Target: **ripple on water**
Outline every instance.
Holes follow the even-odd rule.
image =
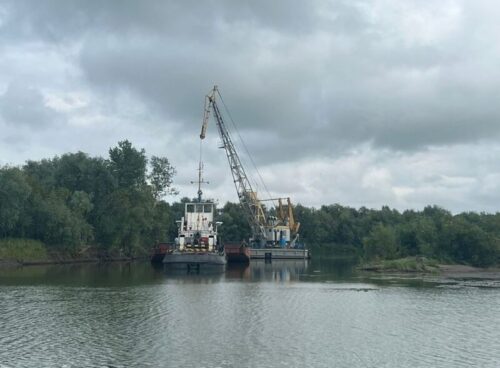
[[[195,366],[218,367],[333,367],[498,367],[500,360],[500,292],[495,288],[471,287],[466,281],[453,288],[390,286],[357,281],[299,282],[283,278],[266,278],[264,282],[234,282],[219,275],[215,277],[166,277],[162,282],[114,286],[106,281],[103,285],[85,286],[40,285],[36,286],[0,286],[0,367],[44,367],[59,366],[120,367]]]

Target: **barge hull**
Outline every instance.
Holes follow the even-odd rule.
[[[310,254],[308,249],[279,248],[251,248],[250,253],[250,258],[253,259],[310,259]]]
[[[243,246],[235,244],[227,244],[224,246],[227,259],[228,262],[233,263],[248,263],[250,260],[250,248]]]
[[[163,264],[167,265],[178,266],[183,266],[214,265],[218,265],[222,266],[227,263],[225,255],[222,255],[210,253],[177,253],[168,253],[164,256],[163,260]]]

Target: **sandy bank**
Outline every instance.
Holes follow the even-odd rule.
[[[500,279],[500,268],[496,267],[490,268],[480,268],[471,266],[463,265],[451,265],[439,264],[438,269],[441,275],[451,278],[467,278],[490,279]]]

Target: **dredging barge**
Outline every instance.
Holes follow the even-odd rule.
[[[293,208],[290,198],[272,198],[261,200],[253,188],[244,168],[226,125],[217,100],[224,102],[216,85],[205,98],[204,114],[200,136],[201,140],[205,139],[210,116],[213,115],[222,145],[218,148],[224,148],[240,204],[244,215],[251,228],[252,236],[248,241],[248,250],[244,248],[232,249],[228,254],[229,260],[239,260],[246,257],[258,259],[310,259],[309,250],[299,242],[299,233],[300,223],[295,220]],[[275,209],[275,214],[271,214],[262,203],[268,200]],[[233,121],[234,129],[236,127]],[[228,112],[230,120],[232,120]]]
[[[201,202],[201,184],[204,183],[202,176],[201,142],[200,143],[200,159],[198,187],[198,202],[185,204],[185,216],[178,222],[179,228],[179,233],[174,245],[157,246],[151,262],[163,259],[163,264],[172,265],[185,265],[198,267],[203,264],[218,264],[222,265],[228,262],[247,262],[253,259],[263,259],[267,260],[278,259],[310,259],[310,252],[299,241],[299,233],[300,223],[295,218],[292,204],[290,198],[272,198],[263,200],[259,198],[246,173],[225,123],[215,97],[223,101],[218,89],[215,85],[212,90],[206,97],[200,139],[205,140],[210,114],[214,116],[217,128],[222,144],[219,148],[224,148],[243,214],[250,226],[252,233],[251,238],[241,244],[228,244],[225,251],[217,237],[217,226],[221,224],[214,221],[214,204],[209,202]],[[270,202],[274,209],[274,213],[267,210],[266,201]]]
[[[198,269],[209,266],[224,266],[227,262],[225,251],[218,237],[218,227],[222,222],[215,222],[215,204],[209,201],[203,201],[201,185],[206,182],[203,179],[203,163],[201,157],[201,147],[200,150],[200,158],[198,172],[198,198],[196,202],[189,203],[185,203],[185,208],[184,215],[180,220],[176,221],[178,226],[178,236],[176,237],[174,246],[166,249],[162,262],[166,267],[186,267],[188,270],[192,268]]]
[[[177,266],[191,268],[198,268],[201,266],[224,266],[227,262],[224,247],[219,243],[217,235],[217,229],[221,222],[214,222],[214,209],[215,205],[213,203],[200,201],[195,203],[186,203],[184,216],[178,222],[178,236],[175,240],[175,245],[172,250],[167,251],[164,256],[162,263],[168,266]]]

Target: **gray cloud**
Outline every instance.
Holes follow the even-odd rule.
[[[211,11],[193,12],[188,4],[183,10],[168,4],[156,11],[168,17],[174,12],[187,15],[167,28],[155,23],[149,28],[121,33],[123,22],[109,21],[117,27],[86,36],[81,53],[81,67],[90,82],[103,89],[126,88],[161,110],[170,119],[196,126],[200,116],[201,95],[214,83],[220,84],[233,114],[243,130],[260,132],[262,136],[284,138],[274,142],[278,150],[285,149],[288,143],[315,148],[303,150],[302,154],[328,154],[332,142],[340,147],[369,141],[375,145],[404,150],[434,145],[451,144],[498,136],[499,126],[496,122],[500,114],[496,100],[500,91],[499,84],[477,84],[477,78],[488,79],[481,73],[490,72],[489,78],[500,81],[500,76],[495,66],[500,61],[498,52],[491,54],[488,59],[479,60],[474,44],[477,38],[469,36],[471,19],[461,10],[446,9],[452,2],[431,6],[413,7],[408,11],[420,11],[413,23],[411,14],[400,21],[398,7],[394,6],[394,14],[384,10],[379,14],[365,2],[348,3],[339,1],[325,9],[324,3],[310,3],[307,10],[286,6],[287,12],[279,15],[274,6],[237,6],[218,1]],[[494,42],[495,34],[485,30],[483,36]],[[427,22],[418,22],[418,16],[428,16]],[[127,19],[126,14],[118,12],[119,19]],[[258,149],[259,140],[249,143]],[[429,27],[430,29],[415,29],[410,27]],[[302,25],[295,30],[293,24]]]
[[[43,95],[37,89],[18,84],[10,84],[4,94],[0,98],[0,117],[6,124],[28,126],[35,128],[41,128],[48,124],[56,122],[58,118],[58,114],[50,108],[45,105]]]
[[[10,162],[77,149],[104,156],[108,147],[126,137],[155,154],[166,154],[178,168],[180,181],[187,183],[196,167],[198,140],[204,94],[217,83],[248,147],[275,192],[288,188],[306,203],[315,203],[312,193],[329,193],[326,201],[410,206],[441,198],[454,209],[473,205],[472,197],[483,208],[491,208],[486,204],[497,170],[493,162],[473,154],[499,138],[500,49],[497,45],[499,7],[494,1],[445,0],[441,2],[362,0],[308,1],[147,1],[17,1],[5,1],[0,7],[0,67],[7,72],[0,78],[0,87],[5,91],[0,100],[4,142],[10,137],[25,136],[30,149],[12,143],[1,158]],[[216,178],[224,175],[225,156],[217,147],[217,134],[212,122],[204,150],[208,168]],[[400,168],[413,159],[426,160],[437,155],[445,163],[426,170],[433,174],[411,181],[412,173]],[[441,149],[474,158],[457,167],[452,156],[435,154]],[[284,169],[301,179],[285,184],[271,175]],[[213,180],[213,193],[226,193],[231,182]],[[43,125],[47,130],[37,136],[28,134],[27,128]],[[451,188],[449,178],[471,177]],[[458,203],[459,194],[468,198],[465,203]],[[57,128],[50,128],[51,121],[58,121]]]

